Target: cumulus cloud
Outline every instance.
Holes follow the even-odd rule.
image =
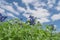
[[[33,1],[37,1],[35,0],[22,0],[22,2],[28,4],[28,3],[32,3]]]
[[[10,16],[15,17],[13,14],[9,13],[6,15],[8,16],[12,17]]]
[[[32,15],[38,18],[40,18],[50,16],[50,12],[49,14],[48,10],[41,8],[37,10],[32,13]]]
[[[55,8],[56,9],[59,11],[60,11],[60,0]]]
[[[59,12],[60,10],[60,6],[57,6],[56,8]]]
[[[27,8],[28,6],[28,4],[32,4],[36,10],[38,8],[43,8],[44,6],[48,6],[48,8],[52,8],[56,2],[56,0],[47,0],[47,2],[46,4],[43,0],[41,3],[41,0],[22,0],[22,2],[26,4]]]
[[[35,9],[42,8],[45,6],[48,6],[43,2],[35,1],[37,2],[32,3],[32,5],[33,5]]]
[[[19,11],[18,13],[14,8],[13,5],[6,2],[7,1],[2,0],[1,2],[0,0],[0,14],[1,12],[4,16],[5,15],[9,17],[9,16],[12,17],[16,17],[12,14],[19,15]]]
[[[50,20],[46,18],[40,18],[42,19],[37,19],[37,21],[39,21],[41,23],[50,22]]]
[[[17,2],[13,2],[13,4],[11,3],[12,4],[6,2],[5,1],[3,2],[3,1],[0,1],[1,3],[0,3],[0,9],[1,10],[0,13],[4,12],[4,10],[7,11],[6,13],[7,13],[7,16],[8,14],[11,13],[11,15],[15,14],[14,15],[19,15],[21,12],[26,11],[23,7],[20,7],[20,6],[19,7]],[[14,9],[14,5],[15,5],[16,9]],[[12,15],[11,17],[13,17]],[[15,4],[13,5],[13,4]],[[9,12],[8,12],[9,11]]]
[[[25,13],[29,13],[29,15],[33,15],[35,17],[40,18],[50,16],[50,14],[47,9],[42,8],[38,8],[35,10],[31,10],[29,7],[28,5],[27,10],[25,10]]]
[[[52,8],[54,5],[56,1],[57,0],[48,0],[48,4],[47,2],[49,8]]]
[[[28,14],[22,14],[27,17],[27,18],[31,15],[38,18],[42,18],[40,19],[36,19],[38,20],[42,23],[46,22],[50,22],[50,21],[47,17],[51,16],[50,15],[50,12],[49,14],[48,10],[41,8],[40,8],[36,10],[30,10],[32,9],[26,10],[26,13],[30,13]],[[44,22],[44,20],[45,20],[45,21]]]
[[[29,18],[30,15],[28,14],[22,14],[27,18]]]
[[[19,11],[21,12],[26,10],[25,9],[25,8],[18,6],[18,3],[17,2],[13,2],[13,3],[16,7],[18,12]]]
[[[60,20],[60,13],[58,14],[54,14],[51,18],[53,21],[58,20]]]
[[[12,5],[4,5],[0,7],[11,12],[17,14],[15,15],[19,15],[20,14],[16,11],[14,9]]]
[[[5,9],[4,11],[1,7],[0,9],[0,13],[4,13],[5,11]]]

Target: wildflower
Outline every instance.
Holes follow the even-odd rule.
[[[35,24],[35,20],[34,16],[29,15],[31,16],[29,17],[30,19],[30,25],[34,25]]]

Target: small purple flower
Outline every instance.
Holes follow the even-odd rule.
[[[34,25],[35,24],[35,20],[34,16],[29,15],[31,16],[29,16],[30,20],[30,25]]]

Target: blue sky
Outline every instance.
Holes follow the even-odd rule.
[[[8,17],[8,19],[14,18],[18,18],[21,19],[21,17],[23,21],[25,21],[29,19],[29,17],[28,19],[29,15],[34,15],[32,16],[37,17],[37,21],[40,21],[40,23],[45,24],[54,24],[56,26],[58,33],[60,30],[60,0],[0,0],[0,13],[4,14],[2,15],[7,15]]]

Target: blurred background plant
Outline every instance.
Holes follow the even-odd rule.
[[[36,25],[32,25],[28,24],[27,26],[27,23],[22,22],[17,19],[12,19],[14,20],[10,20],[6,22],[1,22],[0,27],[0,40],[60,40],[57,33],[52,33],[51,34],[51,30],[53,32],[54,28],[54,27],[49,25],[45,27],[48,27],[44,30],[39,28],[38,30],[38,27],[41,27],[42,29],[42,25],[38,25],[40,24],[39,21]],[[47,29],[48,29],[48,31],[44,31]],[[54,34],[56,35],[53,35]]]
[[[60,33],[58,33],[52,32],[57,30],[55,29],[53,24],[44,26],[45,28],[44,30],[42,26],[42,25],[39,21],[36,23],[35,24],[35,20],[32,16],[32,19],[28,20],[27,22],[23,22],[20,20],[16,18],[3,22],[0,22],[0,40],[60,40],[59,36],[60,38]],[[31,16],[30,15],[30,17],[31,17]]]

